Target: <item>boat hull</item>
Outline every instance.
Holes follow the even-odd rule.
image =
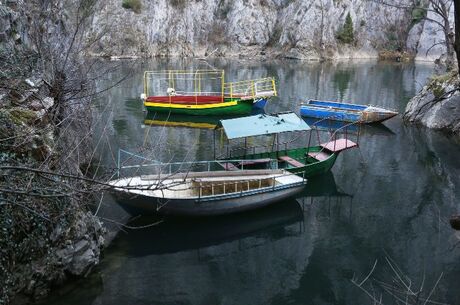
[[[190,96],[154,97],[149,97],[144,100],[144,107],[150,112],[155,112],[179,114],[185,115],[206,116],[226,116],[250,114],[253,109],[263,109],[268,99],[262,98],[256,100],[250,99],[228,98],[222,99],[222,97],[208,96],[198,96],[200,97]]]
[[[356,123],[378,123],[389,119],[397,115],[397,112],[392,111],[381,108],[364,105],[353,104],[333,102],[311,100],[301,106],[300,112],[301,116],[321,119],[325,119]]]
[[[306,155],[308,154],[321,151],[323,149],[320,145],[307,148],[302,148],[290,149],[276,152],[269,152],[253,154],[234,156],[229,159],[262,159],[267,158],[279,160],[280,157],[287,156],[304,163],[304,166],[296,167],[281,161],[278,162],[278,167],[285,169],[290,172],[302,177],[309,178],[325,173],[331,170],[336,160],[339,153],[337,152],[331,154],[327,159],[320,161]]]
[[[122,191],[116,191],[114,195],[117,201],[125,210],[134,215],[143,214],[154,214],[180,216],[206,216],[223,215],[241,212],[255,209],[267,206],[276,202],[281,201],[302,192],[305,186],[304,182],[293,186],[278,186],[274,188],[263,189],[246,192],[230,194],[208,198],[171,199],[157,198],[138,194],[134,195],[130,193]]]
[[[259,109],[264,109],[268,101],[268,99],[266,98],[260,98],[255,100],[254,99],[253,106],[254,108]]]

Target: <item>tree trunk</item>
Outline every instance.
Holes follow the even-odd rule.
[[[454,47],[456,54],[457,62],[457,66],[460,73],[460,0],[454,0],[454,5],[455,25],[455,34]]]

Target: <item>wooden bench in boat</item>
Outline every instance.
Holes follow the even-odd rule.
[[[322,143],[320,146],[332,152],[338,152],[358,146],[358,144],[350,140],[341,138],[343,139],[338,139],[334,141],[331,141],[326,143]]]
[[[261,164],[265,163],[269,163],[271,159],[269,158],[263,158],[261,159],[254,159],[242,160],[239,164],[244,166],[251,165]]]
[[[323,151],[319,151],[321,152],[309,152],[308,155],[309,156],[319,161],[323,161],[329,158],[331,155],[330,153]]]
[[[288,156],[282,156],[278,158],[278,159],[287,163],[295,167],[302,167],[306,165]]]
[[[233,164],[228,162],[218,162],[218,164],[224,168],[226,170],[232,171],[236,171],[240,169],[239,168]]]

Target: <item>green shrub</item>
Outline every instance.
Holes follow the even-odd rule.
[[[177,8],[181,8],[181,9],[185,8],[185,7],[187,3],[186,2],[188,1],[184,0],[170,0],[170,4],[175,7]]]
[[[132,10],[134,12],[138,14],[141,12],[142,6],[141,0],[123,0],[122,5],[123,8]]]
[[[349,12],[348,13],[345,20],[343,27],[336,34],[336,39],[343,43],[350,44],[354,42],[354,35],[353,22]]]
[[[414,8],[411,13],[411,18],[412,24],[415,24],[419,22],[425,18],[427,13],[427,10],[423,8]]]

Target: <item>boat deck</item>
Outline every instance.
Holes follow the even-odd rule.
[[[272,170],[268,175],[266,170],[254,170],[238,175],[238,172],[220,172],[192,173],[197,177],[188,177],[168,179],[163,180],[159,179],[146,179],[146,177],[138,177],[126,178],[115,181],[111,184],[116,188],[119,187],[119,190],[124,190],[134,195],[140,195],[159,198],[170,199],[183,199],[219,195],[260,189],[280,185],[303,182],[303,179],[293,174],[280,170]],[[207,173],[207,176],[202,175]]]
[[[346,139],[336,139],[338,140],[328,142],[326,143],[322,143],[320,146],[332,152],[338,152],[358,146],[358,144],[350,140]]]

